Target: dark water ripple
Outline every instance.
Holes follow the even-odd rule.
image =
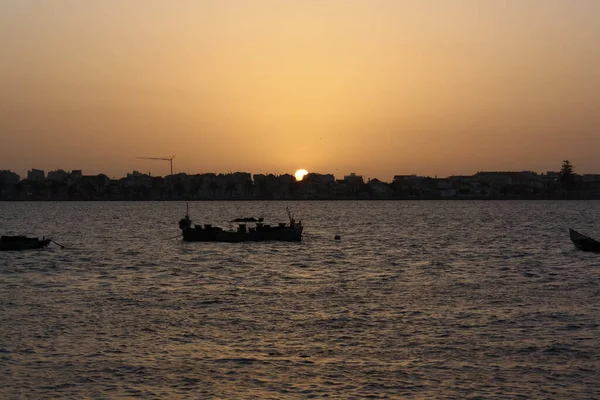
[[[192,244],[167,239],[177,234],[176,222],[185,210],[184,203],[0,203],[0,234],[22,233],[51,236],[69,248],[17,253],[0,252],[0,397],[5,398],[363,398],[507,398],[600,398],[600,256],[575,251],[566,236],[569,225],[600,238],[600,202],[427,202],[302,202],[289,204],[307,227],[303,243]],[[276,202],[203,202],[190,204],[192,218],[226,226],[226,221],[241,215],[272,215],[283,221],[285,204]]]

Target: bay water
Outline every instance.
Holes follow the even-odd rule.
[[[600,201],[262,201],[210,202],[189,202],[189,213],[194,223],[208,223],[227,228],[234,217],[264,216],[266,221],[287,223],[286,205],[306,227],[301,243],[187,243],[180,241],[177,223],[186,213],[186,202],[0,202],[0,234],[25,234],[50,237],[66,248],[53,244],[42,250],[0,253],[0,398],[183,398],[264,399],[307,398],[509,398],[600,398],[600,255],[577,251],[569,240],[568,227],[600,239]]]

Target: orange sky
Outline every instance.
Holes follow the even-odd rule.
[[[136,156],[161,157],[175,155],[175,172],[211,172],[292,173],[299,168],[340,176],[353,172],[390,181],[394,174],[438,175],[471,174],[479,170],[558,170],[563,159],[570,159],[579,173],[600,171],[600,1],[592,0],[440,0],[436,1],[368,0],[202,0],[55,1],[7,0],[0,2],[0,169],[11,169],[23,175],[28,168],[82,170],[86,174],[104,173],[119,177],[134,169],[159,175],[168,173],[168,162],[136,160]]]

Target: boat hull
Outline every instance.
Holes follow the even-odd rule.
[[[597,241],[572,229],[569,229],[570,237],[572,241],[576,248],[582,251],[589,252],[600,253],[600,242]]]
[[[182,231],[183,240],[192,242],[201,241],[216,241],[217,235],[220,232],[216,230],[212,231],[191,229],[187,229]]]
[[[37,249],[45,247],[49,245],[52,239],[45,239],[41,240],[37,238],[15,237],[2,237],[2,240],[0,240],[0,251],[15,251]]]
[[[302,237],[302,227],[292,228],[287,227],[279,230],[262,232],[247,232],[245,233],[228,231],[224,231],[217,235],[216,241],[223,242],[236,242],[259,241],[285,241],[290,242],[297,241],[301,241]]]
[[[201,241],[224,242],[234,243],[241,242],[279,241],[293,242],[302,240],[302,236],[303,226],[293,227],[276,228],[271,230],[239,232],[235,231],[223,231],[207,232],[203,230],[197,230],[191,229],[183,231],[183,241]]]

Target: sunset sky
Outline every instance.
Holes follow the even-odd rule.
[[[86,1],[74,0],[4,0],[0,2],[0,167],[24,175],[28,169],[82,169],[85,174],[105,173],[118,177],[134,170],[165,176],[169,171],[168,162],[137,160],[137,156],[160,157],[175,155],[174,171],[193,173],[211,172],[292,173],[299,168],[341,176],[352,172],[389,181],[394,174],[438,175],[472,174],[480,170],[533,170],[539,172],[559,169],[563,159],[571,159],[578,173],[600,172],[600,0],[440,0],[436,1],[368,0],[119,0]]]

